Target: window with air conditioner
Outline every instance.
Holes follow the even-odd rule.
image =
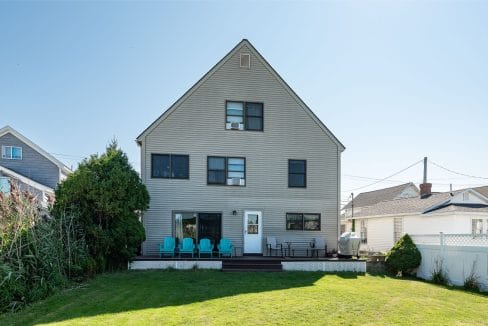
[[[245,158],[239,157],[220,157],[212,156],[208,157],[207,166],[207,184],[219,185],[240,186],[246,186],[245,177]]]
[[[231,130],[240,130],[259,131],[263,131],[263,103],[252,102],[226,101],[226,129]]]

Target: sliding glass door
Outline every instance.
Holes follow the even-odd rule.
[[[175,222],[175,228],[174,233],[178,243],[182,242],[182,239],[187,237],[195,239],[194,240],[197,244],[201,238],[208,238],[215,245],[219,243],[222,235],[222,217],[221,213],[212,213],[182,212],[178,212],[174,214]]]

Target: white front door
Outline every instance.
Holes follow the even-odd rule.
[[[262,253],[262,211],[244,211],[244,253]]]

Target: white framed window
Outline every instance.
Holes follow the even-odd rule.
[[[394,242],[396,243],[403,235],[403,218],[399,217],[400,218],[394,218]]]
[[[366,244],[367,244],[367,220],[365,219],[360,219],[360,233],[361,243]]]
[[[240,56],[240,68],[245,68],[250,69],[250,54],[248,53],[241,53]]]
[[[472,235],[474,236],[478,236],[484,234],[488,234],[488,219],[482,220],[484,219],[472,219]]]
[[[22,147],[12,146],[2,146],[2,158],[5,159],[22,160]]]

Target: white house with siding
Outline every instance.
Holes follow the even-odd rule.
[[[374,203],[354,211],[353,216],[349,214],[343,217],[347,220],[347,227],[351,230],[354,221],[355,232],[360,232],[363,242],[361,249],[376,252],[387,252],[401,236],[406,233],[414,235],[433,235],[442,232],[446,234],[470,234],[474,237],[488,235],[488,186],[458,190],[451,192],[431,193],[431,183],[421,189],[420,194],[412,197],[412,193],[406,197],[399,197],[383,200],[379,199]]]
[[[341,154],[345,147],[278,74],[248,40],[243,39],[176,102],[136,138],[141,150],[141,177],[151,196],[150,207],[143,215],[142,221],[146,231],[146,240],[142,247],[143,255],[155,255],[164,237],[173,236],[180,240],[184,237],[191,237],[196,241],[203,238],[210,238],[214,245],[223,237],[230,239],[235,246],[242,249],[237,254],[264,254],[266,237],[273,236],[280,242],[287,240],[307,242],[316,237],[324,237],[330,250],[336,249],[339,231],[340,179]]]

